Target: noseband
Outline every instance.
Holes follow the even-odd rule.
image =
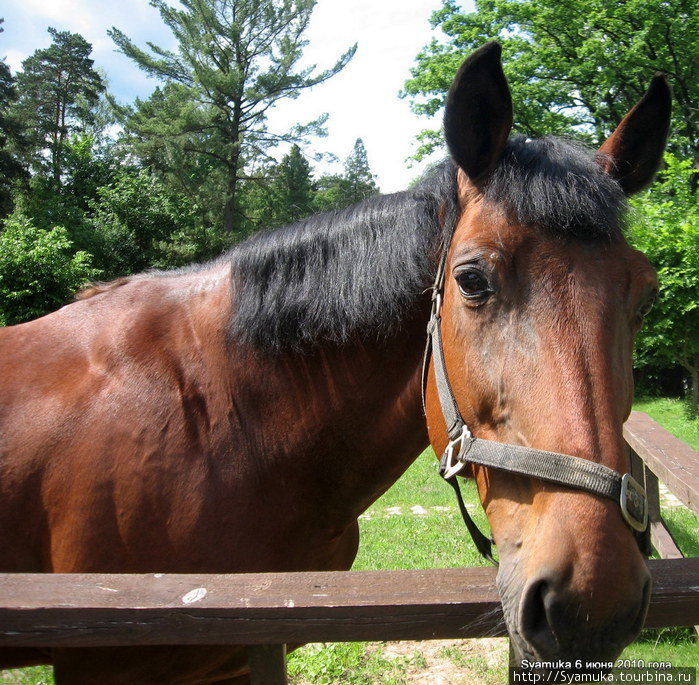
[[[425,394],[430,357],[434,359],[434,374],[442,414],[446,425],[449,441],[440,461],[440,473],[454,489],[464,522],[479,552],[487,559],[498,565],[492,554],[493,540],[482,533],[470,516],[464,504],[456,475],[469,463],[511,472],[566,486],[619,502],[623,517],[633,530],[642,553],[650,555],[647,497],[644,488],[628,473],[622,475],[606,466],[579,457],[477,438],[471,434],[459,410],[448,376],[445,362],[441,329],[441,311],[448,249],[456,224],[455,219],[450,235],[444,243],[437,273],[432,289],[432,309],[427,331],[427,341],[423,366],[423,406],[425,402]]]

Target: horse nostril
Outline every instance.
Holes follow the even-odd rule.
[[[555,605],[554,592],[546,579],[540,579],[530,583],[523,593],[520,614],[520,631],[523,638],[541,655],[556,653],[559,649],[559,643],[555,628]]]

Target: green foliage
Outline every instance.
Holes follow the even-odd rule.
[[[432,24],[446,35],[446,40],[435,40],[418,54],[411,78],[405,85],[405,94],[412,98],[414,111],[432,116],[440,109],[454,74],[464,56],[487,41],[497,39],[502,43],[505,71],[512,87],[516,129],[533,137],[548,134],[575,134],[597,144],[601,142],[642,95],[653,73],[658,70],[667,73],[674,88],[675,102],[673,125],[676,132],[672,148],[683,155],[695,155],[699,145],[699,131],[693,112],[699,97],[699,0],[668,0],[661,2],[602,0],[475,0],[476,12],[463,13],[457,0],[444,0],[443,7],[432,15]],[[422,135],[418,156],[428,153],[442,142],[433,131]]]
[[[48,151],[48,171],[56,182],[60,182],[64,161],[63,157],[65,141],[71,133],[78,132],[94,121],[94,109],[105,86],[100,76],[93,68],[93,60],[88,58],[93,48],[81,35],[49,28],[53,43],[47,48],[38,50],[22,62],[22,70],[17,77],[18,99],[14,114],[24,122],[25,133],[31,144],[31,160],[36,170],[47,167],[44,151]]]
[[[97,150],[93,135],[75,133],[64,141],[62,153],[62,176],[58,182],[51,174],[35,173],[25,188],[16,194],[17,211],[30,218],[35,226],[47,230],[57,225],[65,226],[76,248],[94,252],[94,242],[92,233],[87,223],[87,215],[100,187],[111,182],[120,167],[108,150]]]
[[[64,228],[56,227],[48,231],[37,228],[27,219],[19,215],[13,215],[6,220],[0,236],[0,325],[9,325],[19,323],[45,314],[67,303],[74,292],[89,280],[98,276],[99,272],[92,268],[90,255],[81,251],[73,254],[72,245]]]
[[[311,167],[301,151],[298,145],[293,145],[290,151],[274,169],[268,204],[268,210],[271,214],[271,219],[267,225],[273,226],[292,222],[306,217],[313,213],[313,200],[314,192]]]
[[[27,174],[24,168],[17,158],[15,153],[23,149],[25,142],[21,134],[22,127],[19,120],[9,112],[10,108],[17,98],[15,83],[8,66],[3,58],[0,62],[0,218],[7,216],[12,210],[13,205],[12,196],[12,190],[13,182],[26,179]],[[0,18],[0,34],[4,30],[1,25],[4,20]]]
[[[339,209],[361,201],[378,193],[378,188],[375,182],[375,176],[371,173],[365,148],[361,138],[356,140],[353,151],[345,162],[343,175],[328,175],[321,177],[317,183],[317,191],[314,201],[315,208],[320,211]]]
[[[108,279],[152,268],[163,268],[182,265],[196,259],[203,259],[218,254],[226,244],[221,234],[203,227],[196,222],[197,207],[187,199],[171,190],[145,170],[122,169],[111,183],[98,189],[96,200],[91,203],[92,213],[88,220],[94,235],[94,250],[97,264]]]
[[[679,364],[689,373],[692,384],[692,411],[696,413],[699,394],[699,229],[699,206],[693,189],[698,172],[690,159],[681,159],[669,153],[665,156],[666,168],[660,180],[652,188],[632,201],[635,212],[632,216],[629,239],[634,246],[645,253],[658,272],[660,287],[660,295],[657,303],[647,318],[636,347],[636,366],[664,366]]]
[[[182,0],[180,10],[161,0],[150,0],[178,41],[177,53],[149,44],[150,52],[143,51],[115,27],[109,33],[120,49],[148,74],[166,81],[166,86],[145,102],[137,101],[134,108],[121,108],[129,143],[140,154],[152,157],[160,150],[165,152],[167,172],[199,199],[203,181],[199,176],[194,184],[177,166],[178,161],[203,158],[219,172],[212,178],[220,184],[218,190],[224,199],[223,223],[227,231],[237,230],[239,181],[246,176],[243,170],[267,158],[267,151],[281,142],[301,142],[309,135],[321,133],[324,117],[280,133],[268,131],[265,113],[281,99],[296,98],[304,90],[325,81],[344,68],[356,49],[351,47],[329,70],[315,72],[315,67],[297,69],[306,43],[303,39],[316,0]]]

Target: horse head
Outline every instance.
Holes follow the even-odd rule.
[[[656,275],[644,255],[629,246],[621,233],[626,196],[648,185],[660,163],[669,125],[670,93],[663,76],[656,76],[647,92],[596,154],[563,139],[511,137],[512,102],[497,43],[489,43],[470,56],[460,69],[448,95],[444,122],[446,142],[458,172],[459,211],[446,250],[440,300],[443,361],[458,410],[473,435],[479,438],[563,454],[601,464],[623,475],[630,467],[621,429],[630,412],[633,394],[632,351],[634,339],[657,292]],[[500,559],[497,579],[508,629],[520,660],[607,660],[615,658],[642,628],[649,599],[650,577],[632,531],[616,502],[590,492],[534,477],[471,463],[466,466],[477,483]],[[447,430],[432,363],[427,374],[426,403],[430,440],[439,454],[447,447]]]

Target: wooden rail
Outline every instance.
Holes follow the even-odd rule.
[[[624,438],[634,453],[638,455],[648,470],[654,474],[682,503],[699,516],[699,454],[688,445],[669,433],[646,414],[639,412],[633,412],[624,426]]]
[[[634,477],[645,486],[648,498],[651,533],[651,543],[661,558],[670,559],[684,558],[682,553],[662,518],[660,506],[659,481],[663,482],[675,497],[697,515],[699,515],[699,454],[689,446],[669,433],[646,414],[639,412],[633,412],[624,427],[624,436],[631,449],[631,466]]]
[[[464,568],[458,569],[426,570],[243,574],[227,575],[7,574],[0,578],[0,646],[79,647],[179,644],[259,644],[372,640],[417,640],[439,638],[498,636],[505,635],[493,568]],[[648,563],[654,582],[646,627],[699,624],[699,558],[677,560],[653,560]]]

